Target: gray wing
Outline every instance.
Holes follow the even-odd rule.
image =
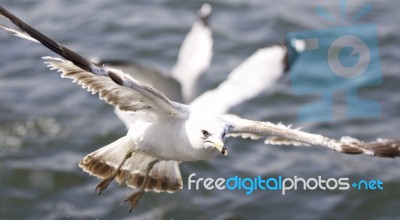
[[[51,69],[56,69],[62,72],[62,77],[73,79],[77,83],[86,88],[93,93],[99,93],[100,98],[124,111],[138,111],[142,110],[151,111],[155,113],[162,113],[179,117],[186,117],[189,109],[184,105],[170,101],[164,94],[150,86],[134,79],[129,75],[117,70],[101,66],[94,63],[46,36],[34,29],[5,9],[0,6],[0,13],[9,20],[24,31],[24,33],[2,26],[0,28],[13,33],[19,37],[41,43],[48,48],[68,60],[68,61],[56,58],[49,57],[45,57],[46,63]]]
[[[164,94],[169,98],[173,100],[178,102],[182,102],[183,100],[181,92],[181,86],[178,81],[171,77],[151,67],[138,64],[139,63],[121,61],[113,60],[99,60],[93,61],[93,58],[92,61],[98,64],[105,65],[112,68],[117,69],[129,74],[137,80],[148,84],[156,88]],[[122,111],[117,107],[115,107],[115,113],[128,129],[135,121],[135,117],[130,112]]]
[[[378,139],[377,141],[369,142],[364,142],[347,136],[337,140],[320,135],[301,131],[300,129],[293,129],[289,126],[285,126],[281,124],[274,124],[269,122],[251,121],[253,120],[242,119],[236,116],[226,115],[221,117],[229,124],[228,136],[238,137],[236,136],[249,137],[255,139],[262,138],[266,138],[265,144],[280,145],[309,146],[319,146],[331,149],[335,151],[350,154],[363,154],[382,157],[395,157],[400,156],[400,140],[392,140]]]
[[[167,99],[162,93],[146,84],[134,79],[129,75],[125,74],[118,70],[106,68],[109,76],[100,76],[83,70],[72,63],[58,58],[48,57],[44,57],[45,62],[50,69],[62,72],[61,76],[64,78],[69,78],[93,94],[99,93],[100,100],[101,99],[123,111],[135,112],[143,110],[166,114],[181,117],[186,115],[186,111],[184,107]]]
[[[91,57],[92,62],[96,63],[100,65],[104,65],[111,68],[120,70],[130,75],[135,79],[150,85],[155,88],[156,88],[168,97],[168,98],[177,102],[183,102],[181,91],[181,86],[177,80],[165,73],[151,66],[138,63],[134,61],[114,60],[110,60],[92,59]]]

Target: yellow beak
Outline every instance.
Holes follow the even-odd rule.
[[[216,149],[220,152],[225,156],[227,156],[228,153],[226,147],[225,147],[223,142],[221,141],[215,141],[213,142],[214,144]]]

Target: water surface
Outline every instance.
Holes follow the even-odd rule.
[[[328,178],[379,179],[384,182],[384,191],[322,191],[290,191],[283,197],[280,192],[256,191],[247,197],[243,191],[213,190],[188,191],[185,186],[182,192],[174,194],[146,194],[135,211],[128,214],[128,205],[122,202],[132,191],[128,188],[112,184],[100,197],[93,193],[98,180],[81,171],[77,165],[81,158],[92,151],[113,141],[125,134],[125,128],[113,113],[113,108],[66,80],[61,79],[57,73],[47,70],[41,62],[40,57],[53,54],[43,47],[0,33],[0,219],[286,219],[394,219],[400,216],[398,199],[400,184],[399,159],[379,159],[366,156],[345,155],[322,149],[265,146],[262,141],[228,140],[229,157],[216,156],[213,160],[180,164],[185,184],[189,175],[194,172],[199,177],[266,177],[275,176],[292,177],[296,175],[305,178],[322,176]],[[86,56],[130,60],[150,65],[167,72],[174,64],[180,43],[195,18],[195,14],[202,1],[178,1],[168,0],[148,1],[72,0],[34,1],[5,1],[4,6],[38,29]],[[369,140],[379,137],[398,138],[400,109],[398,66],[400,41],[399,34],[400,24],[397,19],[400,3],[396,1],[371,1],[375,9],[358,23],[375,23],[378,28],[381,61],[384,83],[377,88],[365,89],[365,95],[379,101],[382,106],[382,117],[374,119],[349,119],[342,117],[330,123],[302,123],[297,121],[297,109],[308,101],[308,97],[297,97],[292,94],[288,77],[273,88],[268,89],[257,97],[234,108],[230,111],[248,118],[275,122],[294,123],[308,131],[318,132],[333,137],[339,137],[345,134]],[[317,5],[325,7],[335,15],[339,15],[339,1],[322,2],[285,0],[279,1],[233,1],[219,0],[212,2],[213,10],[211,24],[214,31],[214,59],[210,69],[200,82],[201,89],[206,90],[217,86],[234,67],[258,48],[282,42],[287,32],[331,27],[336,25],[323,20],[313,12]],[[367,2],[349,1],[348,13],[354,13]],[[338,105],[344,107],[344,102],[339,100]]]

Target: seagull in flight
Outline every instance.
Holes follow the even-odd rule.
[[[193,24],[189,32],[185,37],[180,48],[177,61],[175,65],[169,73],[163,73],[150,68],[133,63],[115,61],[103,61],[99,60],[96,62],[110,67],[121,70],[129,74],[134,78],[145,82],[163,92],[167,97],[172,98],[176,101],[180,100],[184,103],[196,108],[199,107],[213,114],[219,115],[228,113],[231,108],[245,101],[255,97],[267,88],[272,86],[283,77],[285,72],[289,69],[287,47],[285,44],[268,46],[259,49],[230,72],[227,78],[217,87],[197,96],[197,83],[199,78],[209,67],[213,55],[212,48],[213,44],[212,33],[210,26],[210,21],[211,5],[206,3],[202,5],[197,14],[197,19]],[[114,111],[128,129],[135,120],[129,112],[121,111],[117,106]],[[301,53],[305,47],[304,41],[295,39],[289,44],[297,53]]]
[[[334,139],[317,134],[313,134],[279,124],[244,119],[233,115],[214,115],[199,107],[190,106],[172,101],[156,89],[119,70],[99,65],[80,55],[36,30],[1,6],[0,14],[20,28],[22,32],[0,25],[1,28],[25,39],[40,43],[64,58],[43,57],[48,67],[61,73],[61,77],[71,79],[76,83],[93,94],[98,94],[99,98],[123,111],[129,112],[135,119],[126,135],[115,141],[87,155],[80,161],[79,166],[86,172],[102,179],[95,189],[99,193],[103,192],[113,180],[137,190],[124,201],[130,203],[130,211],[137,206],[138,202],[146,191],[161,192],[176,192],[181,190],[183,185],[178,162],[188,161],[207,160],[218,152],[225,156],[229,154],[224,142],[227,137],[249,137],[253,139],[263,138],[267,144],[301,146],[313,146],[327,148],[338,152],[350,154],[363,154],[382,157],[395,157],[400,156],[400,140],[392,140],[380,139],[370,142],[365,142],[349,137],[343,137],[339,140]]]
[[[195,98],[198,93],[198,81],[201,75],[205,73],[210,66],[213,54],[213,45],[212,30],[210,26],[210,16],[212,9],[211,4],[205,3],[200,8],[197,13],[197,18],[194,22],[183,40],[179,50],[176,63],[169,72],[160,72],[153,68],[147,66],[143,66],[136,63],[125,62],[116,60],[110,60],[92,59],[94,62],[118,69],[128,73],[136,79],[155,87],[169,97],[184,103],[189,103]],[[134,120],[128,112],[122,111],[117,107],[115,107],[115,113],[128,129]]]
[[[201,75],[203,73],[208,69],[211,63],[213,53],[212,49],[213,45],[212,31],[209,25],[210,15],[212,9],[211,5],[206,3],[202,5],[198,12],[197,20],[194,23],[183,41],[179,51],[176,64],[171,70],[171,75],[180,82],[182,88],[182,92],[185,102],[189,102],[193,100],[197,91],[196,83]]]

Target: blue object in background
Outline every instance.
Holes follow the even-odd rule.
[[[304,52],[299,55],[291,46],[288,46],[289,50],[289,61],[291,65],[291,73],[292,90],[294,94],[299,95],[321,94],[321,101],[302,106],[299,111],[299,119],[302,121],[330,121],[334,119],[333,110],[333,97],[335,93],[343,90],[347,92],[347,117],[351,118],[370,117],[377,117],[381,115],[381,108],[380,104],[373,100],[363,99],[359,97],[357,92],[360,87],[375,86],[382,84],[382,77],[381,68],[379,60],[379,52],[376,26],[372,24],[362,24],[364,25],[342,26],[321,30],[313,30],[309,31],[288,33],[286,37],[289,45],[294,39],[305,40],[305,45]],[[296,66],[293,62],[296,55]]]

